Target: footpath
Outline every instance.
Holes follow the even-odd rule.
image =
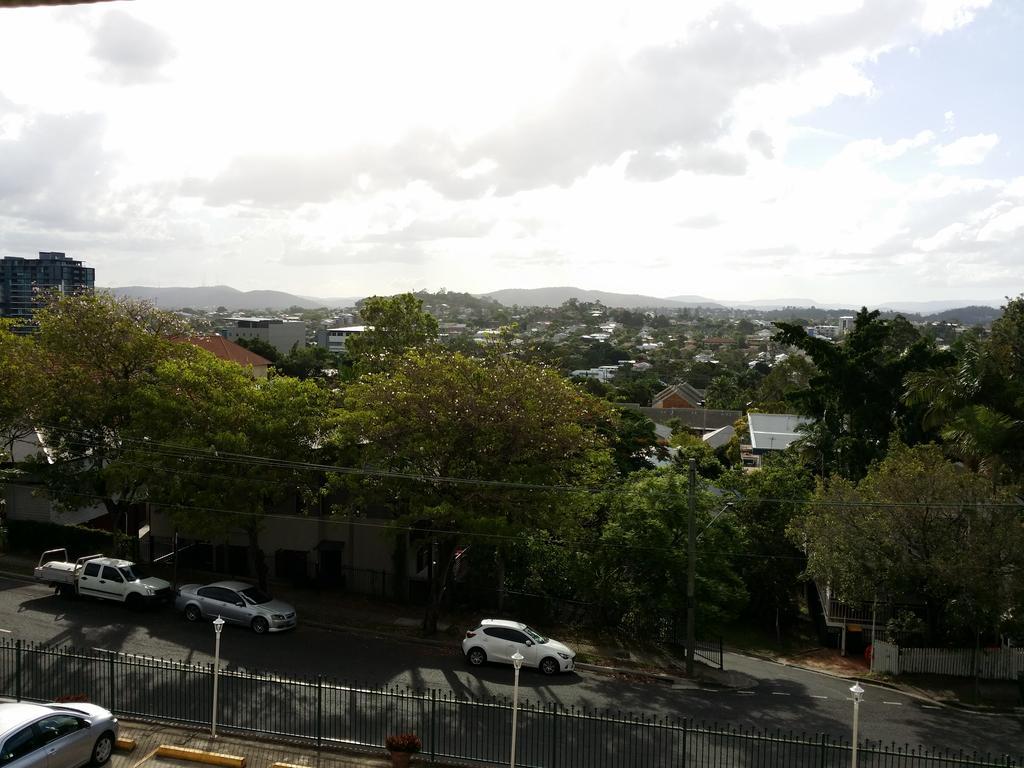
[[[306,746],[229,736],[212,739],[204,730],[129,722],[124,724],[124,735],[137,743],[131,752],[118,751],[112,764],[117,768],[189,764],[157,752],[162,745],[197,750],[197,756],[210,752],[246,759],[242,766],[321,766],[325,768],[349,768],[391,765],[386,753],[359,755],[313,749]],[[422,637],[417,609],[340,592],[272,584],[273,595],[294,605],[303,625],[457,650],[460,638],[481,616],[453,615],[434,638]],[[852,682],[856,680],[892,688],[934,704],[986,712],[1022,712],[1018,683],[1010,681],[983,681],[977,692],[971,680],[934,676],[906,676],[892,681],[871,675],[866,662],[860,657],[841,657],[836,649],[813,648],[787,655],[760,654],[728,649],[728,655],[737,654],[784,666],[797,667]],[[596,641],[583,635],[558,635],[578,651],[578,669],[630,678],[645,678],[672,684],[741,688],[756,684],[757,678],[734,669],[719,669],[698,663],[694,680],[685,678],[682,659],[655,646]],[[34,559],[0,552],[0,576],[31,582]],[[237,765],[241,763],[212,758],[212,764]]]

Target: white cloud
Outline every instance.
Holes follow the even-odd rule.
[[[935,148],[936,161],[939,166],[962,166],[977,165],[983,162],[990,152],[999,142],[999,137],[994,134],[979,134],[972,136],[962,137],[950,143]]]
[[[950,170],[981,162],[999,140],[992,132],[936,146],[954,126],[953,112],[912,115],[913,131],[853,134],[816,132],[829,149],[807,166],[788,165],[787,146],[812,134],[800,123],[827,104],[868,102],[879,95],[873,78],[889,52],[920,48],[916,66],[928,66],[930,36],[957,34],[986,3],[973,0],[814,0],[651,2],[626,7],[577,2],[497,6],[464,0],[441,6],[410,2],[284,6],[278,3],[183,0],[176,2],[21,11],[0,27],[0,168],[0,246],[22,252],[64,247],[97,267],[100,284],[230,282],[240,288],[277,287],[299,293],[349,295],[444,284],[459,291],[577,282],[637,293],[731,293],[738,275],[751,293],[831,295],[870,290],[884,272],[912,293],[948,287],[946,274],[981,282],[1005,274],[1018,223],[1011,180],[965,178]],[[45,45],[48,67],[23,67]],[[971,272],[950,268],[970,256]],[[927,272],[929,259],[948,271]]]

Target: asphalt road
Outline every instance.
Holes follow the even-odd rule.
[[[672,684],[626,675],[612,675],[586,671],[549,678],[525,669],[520,677],[520,700],[587,709],[686,717],[706,721],[849,738],[852,709],[848,682],[816,673],[727,653],[725,667],[749,675],[750,685],[739,689],[710,688],[684,682]],[[512,695],[512,674],[510,667],[467,668],[458,650],[302,626],[291,632],[259,637],[242,628],[225,627],[220,656],[227,667],[297,676],[321,676],[374,687],[407,687],[417,690],[438,689],[462,698],[485,699]],[[8,637],[39,643],[101,649],[199,663],[212,662],[215,634],[209,624],[190,624],[170,608],[134,614],[118,604],[58,598],[45,586],[0,578],[0,628],[12,632]],[[868,685],[860,711],[860,738],[880,742],[1018,756],[1024,753],[1024,717],[1017,715],[989,715],[936,706],[885,688]]]

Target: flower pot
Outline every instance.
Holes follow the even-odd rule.
[[[393,768],[408,768],[413,753],[401,751],[392,751],[390,754]]]

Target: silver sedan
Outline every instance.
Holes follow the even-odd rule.
[[[225,622],[249,627],[257,634],[280,631],[295,627],[297,622],[296,611],[290,604],[269,597],[256,587],[240,581],[223,581],[206,585],[188,584],[180,588],[175,600],[175,606],[189,621],[212,620],[220,616]]]
[[[76,768],[87,765],[102,765],[109,760],[117,740],[118,720],[107,710],[89,703],[62,704],[36,704],[21,702],[2,702],[0,706],[0,764],[5,768]]]

